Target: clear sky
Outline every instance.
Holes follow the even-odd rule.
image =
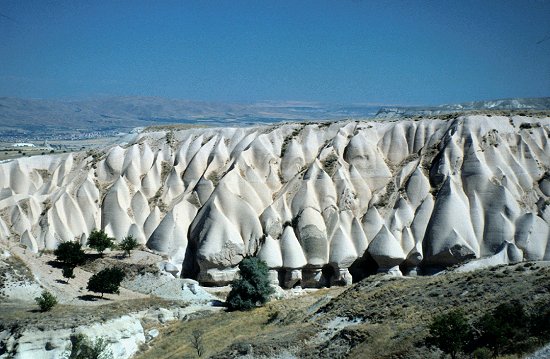
[[[249,102],[264,100],[294,100],[339,103],[434,104],[498,98],[550,96],[550,0],[485,1],[456,0],[302,1],[298,0],[216,1],[120,1],[0,0],[0,96],[35,98],[78,98],[137,95],[212,101]]]

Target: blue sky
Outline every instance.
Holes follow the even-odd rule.
[[[550,0],[489,1],[446,0],[314,1],[237,1],[54,1],[0,0],[0,96],[35,98],[85,98],[99,96],[156,96],[197,100],[231,102],[251,102],[265,100],[292,100],[340,103],[435,104],[498,98],[550,96]]]

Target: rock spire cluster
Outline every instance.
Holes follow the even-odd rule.
[[[272,270],[273,281],[287,287],[351,283],[352,275],[361,277],[369,267],[398,274],[452,265],[471,258],[503,255],[510,261],[550,259],[550,117],[470,115],[444,119],[412,119],[301,124],[297,123],[247,128],[207,128],[178,131],[140,133],[130,144],[93,152],[30,157],[0,164],[0,240],[18,241],[35,252],[42,248],[53,249],[62,241],[79,240],[84,244],[92,229],[101,228],[119,240],[130,234],[151,249],[165,255],[181,276],[194,277],[206,284],[225,284],[235,276],[237,264],[246,256],[260,256]]]

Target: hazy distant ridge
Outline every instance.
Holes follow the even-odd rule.
[[[483,101],[427,107],[411,107],[389,106],[380,108],[380,105],[368,104],[344,105],[294,101],[268,101],[244,104],[240,103],[221,103],[170,99],[155,97],[111,97],[74,101],[10,98],[2,97],[0,101],[0,138],[9,141],[32,139],[46,139],[54,137],[71,137],[82,133],[102,135],[120,131],[127,131],[133,128],[158,124],[190,123],[223,126],[229,123],[233,126],[290,121],[357,119],[363,119],[375,116],[379,118],[393,118],[401,116],[432,115],[459,111],[476,110],[507,110],[516,109],[545,110],[550,109],[550,97]]]
[[[235,122],[245,124],[291,120],[310,120],[372,117],[380,106],[362,105],[344,106],[305,102],[263,102],[247,104],[217,103],[148,97],[115,97],[76,101],[59,101],[35,99],[5,98],[0,98],[0,132],[15,131],[23,133],[49,132],[59,130],[84,130],[97,131],[124,130],[136,127],[165,123],[196,123],[204,122],[222,125],[228,122]]]
[[[550,97],[544,97],[542,98],[523,98],[503,99],[484,101],[475,101],[458,104],[446,104],[438,106],[427,107],[423,106],[389,106],[381,107],[375,116],[381,118],[423,115],[434,115],[460,111],[487,110],[518,110],[522,109],[529,110],[550,110]]]

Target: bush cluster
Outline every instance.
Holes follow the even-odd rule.
[[[121,250],[125,251],[125,254],[129,256],[131,255],[131,250],[132,250],[136,249],[139,245],[138,241],[131,235],[129,235],[123,239],[119,246]]]
[[[227,298],[226,303],[229,310],[248,310],[260,305],[264,304],[268,301],[270,296],[274,291],[270,285],[269,274],[269,269],[266,263],[260,259],[251,257],[245,259],[239,263],[239,278],[232,282],[232,288]]]
[[[88,247],[95,249],[102,257],[104,251],[108,248],[114,248],[115,246],[114,239],[108,236],[107,233],[102,230],[93,230],[90,234],[88,241]]]
[[[80,243],[76,242],[61,242],[58,246],[54,251],[57,261],[62,262],[64,266],[73,268],[80,265],[84,264],[86,261],[86,256],[84,252]]]
[[[64,357],[68,359],[112,359],[113,355],[111,351],[108,347],[107,341],[102,338],[99,338],[92,342],[85,335],[81,334],[71,335],[71,344],[69,352],[65,353]]]
[[[54,253],[57,261],[62,263],[62,274],[68,284],[70,278],[75,278],[74,271],[75,267],[82,265],[86,262],[87,257],[79,241],[60,243]],[[107,268],[93,275],[89,280],[87,285],[87,289],[97,293],[101,293],[102,298],[104,293],[119,293],[119,287],[125,275],[122,269],[115,267],[111,268]],[[93,230],[90,234],[88,241],[89,247],[94,249],[102,256],[104,251],[108,248],[115,248],[114,238],[109,237],[104,230]],[[124,250],[126,255],[130,256],[132,250],[137,248],[140,244],[133,236],[129,235],[122,240],[120,245],[120,249]],[[55,298],[50,293],[44,298],[44,292],[42,297],[37,297],[36,299],[40,306],[46,308],[50,305]],[[51,307],[48,309],[43,309],[43,311],[51,309]]]
[[[514,354],[521,354],[531,351],[544,344],[544,340],[550,335],[550,303],[542,303],[532,309],[532,313],[528,314],[524,307],[519,301],[515,300],[498,306],[493,310],[472,323],[468,322],[463,312],[457,310],[435,317],[429,327],[429,336],[426,341],[428,345],[436,346],[444,352],[451,355],[453,359],[461,352],[471,353],[474,358],[479,359]]]
[[[93,275],[90,278],[87,284],[87,289],[97,293],[101,293],[102,298],[104,293],[114,293],[119,294],[119,287],[121,283],[125,278],[125,274],[123,270],[117,267],[112,267],[110,268],[106,268]]]
[[[40,308],[40,311],[45,312],[50,311],[57,304],[57,300],[53,294],[45,290],[44,290],[41,295],[41,296],[35,298],[35,300]]]

